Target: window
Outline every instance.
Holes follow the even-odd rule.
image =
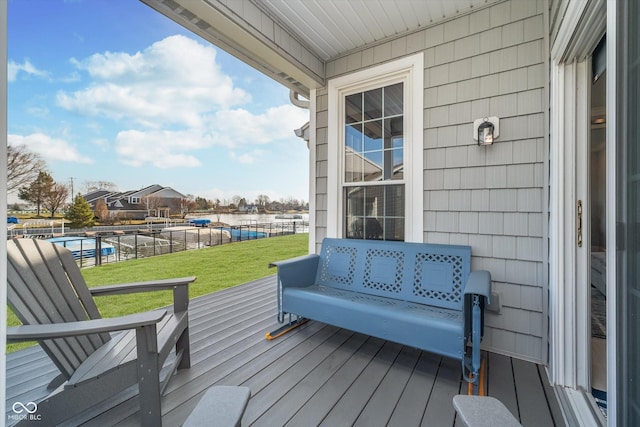
[[[330,80],[328,84],[328,134],[327,211],[327,236],[363,239],[423,241],[423,98],[423,55],[418,54]]]
[[[396,84],[348,95],[344,99],[345,122],[343,148],[344,152],[343,185],[344,200],[343,204],[345,223],[343,227],[345,237],[361,239],[404,240],[404,137],[404,116],[403,83]]]

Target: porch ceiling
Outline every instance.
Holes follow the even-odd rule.
[[[371,1],[355,0],[252,0],[258,7],[266,11],[286,26],[290,33],[304,42],[314,53],[325,61],[356,49],[430,25],[482,6],[496,0],[377,0]]]
[[[330,60],[376,44],[435,24],[475,9],[481,8],[502,0],[225,0],[140,0],[219,47],[299,93],[308,96],[309,89],[325,85],[325,63]]]

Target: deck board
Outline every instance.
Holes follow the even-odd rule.
[[[417,349],[404,347],[398,344],[390,343],[386,343],[384,348],[390,347],[389,354],[381,358],[385,366],[388,362],[388,367],[382,380],[355,423],[356,426],[369,426],[382,423],[386,425],[391,417],[398,401],[409,379],[420,353]]]
[[[427,404],[435,382],[440,361],[440,357],[426,352],[421,352],[420,356],[404,391],[397,404],[396,409],[388,425],[400,427],[411,425],[420,425],[422,421]]]
[[[553,426],[553,419],[550,412],[536,365],[517,359],[512,360],[517,393],[529,397],[525,399],[519,399],[520,421],[524,426]]]
[[[252,393],[242,425],[269,426],[314,426],[384,425],[395,426],[460,426],[452,405],[452,397],[467,388],[461,377],[460,362],[400,345],[317,322],[309,322],[273,341],[265,340],[265,333],[276,329],[275,276],[192,299],[189,308],[192,368],[179,371],[171,380],[162,399],[163,425],[180,426],[209,387],[215,384],[248,386]],[[552,388],[544,380],[546,373],[537,365],[488,352],[488,394],[499,398],[525,425],[563,425],[560,410]],[[57,375],[57,370],[39,347],[35,346],[7,356],[8,409],[13,402],[33,396],[41,397],[45,385]],[[105,425],[138,426],[138,400],[134,389],[99,404],[69,421],[69,425],[101,426]]]
[[[425,427],[428,426],[445,426],[454,424],[455,415],[455,411],[452,405],[452,400],[455,395],[459,393],[462,386],[461,378],[461,363],[457,360],[446,358],[441,358],[440,364],[435,383],[431,393],[421,425]]]
[[[488,375],[487,387],[489,395],[494,397],[501,401],[518,420],[519,418],[519,411],[511,358],[501,355],[493,353],[488,353],[487,356],[488,367],[487,365]]]
[[[310,425],[320,425],[326,417],[341,399],[344,394],[347,393],[350,387],[365,370],[378,352],[384,342],[373,338],[369,338],[363,344],[331,377],[319,389],[296,413],[289,421],[289,425],[298,425],[307,421]],[[342,419],[339,423],[335,422],[329,425],[344,425],[345,423]]]

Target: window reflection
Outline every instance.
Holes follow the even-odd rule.
[[[403,82],[392,85],[345,96],[344,179],[345,184],[344,191],[345,220],[344,228],[346,237],[364,239],[404,240],[404,211],[405,197],[403,183],[390,185],[392,181],[401,181],[404,177],[404,117]],[[353,186],[360,182],[370,184],[366,186]]]

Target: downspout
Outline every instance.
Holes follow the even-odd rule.
[[[301,99],[299,98],[300,94],[294,90],[290,90],[289,96],[290,100],[291,103],[296,106],[303,109],[309,109],[310,105],[310,101],[308,100]]]
[[[300,99],[300,94],[294,90],[290,90],[289,97],[292,104],[297,107],[304,109],[310,109],[310,100]],[[300,128],[293,130],[296,136],[305,140],[307,144],[307,148],[309,148],[309,122],[308,122]]]

